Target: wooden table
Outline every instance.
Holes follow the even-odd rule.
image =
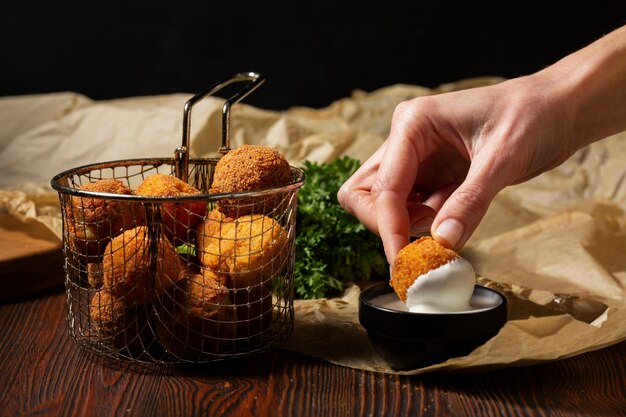
[[[366,372],[338,366],[292,352],[276,350],[245,359],[212,365],[172,367],[121,365],[83,352],[68,336],[64,292],[58,288],[19,299],[5,300],[0,306],[0,416],[206,416],[483,416],[626,416],[626,343],[565,360],[529,367],[513,368],[474,375],[452,375],[404,377]]]

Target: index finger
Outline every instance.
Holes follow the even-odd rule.
[[[362,165],[340,188],[337,195],[339,204],[349,213],[353,215],[372,232],[379,234],[375,214],[375,206],[371,194],[371,187],[377,174],[379,163],[386,147],[386,142]]]
[[[376,179],[372,187],[372,192],[375,202],[376,221],[388,261],[392,266],[398,251],[409,243],[410,229],[410,220],[407,205],[407,201],[416,179],[419,160],[417,150],[402,126],[397,126],[390,134],[385,152],[381,160]]]

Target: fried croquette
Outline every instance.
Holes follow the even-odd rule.
[[[403,302],[407,301],[407,290],[420,276],[449,262],[459,256],[456,252],[443,246],[430,237],[423,237],[416,240],[403,248],[398,254],[394,262],[391,275],[390,284]]]
[[[72,196],[70,200],[66,226],[68,231],[69,243],[72,250],[82,256],[96,259],[101,256],[106,246],[112,238],[126,230],[145,223],[145,213],[140,203],[103,198]],[[80,186],[79,190],[126,195],[133,195],[132,190],[120,181],[115,179],[103,179]]]
[[[213,271],[224,277],[230,288],[241,288],[263,284],[278,274],[286,262],[289,252],[287,234],[284,228],[276,221],[269,217],[259,214],[247,215],[236,218],[230,218],[216,210],[212,210],[198,229],[197,248],[199,258],[205,270]]]
[[[89,306],[90,319],[92,324],[91,329],[98,336],[98,341],[114,347],[126,347],[133,349],[148,346],[154,338],[150,329],[147,306],[143,305],[133,304],[129,305],[112,296],[110,292],[105,290],[101,290],[94,293]]]
[[[177,203],[162,203],[162,214],[163,232],[167,239],[176,246],[193,241],[193,233],[198,225],[203,219],[206,213],[207,202],[199,201],[189,201]],[[143,196],[181,196],[201,194],[201,191],[172,175],[160,174],[154,174],[144,179],[140,185],[135,189],[135,194]]]
[[[87,271],[88,281],[90,285],[94,288],[98,289],[103,286],[103,282],[102,263],[88,263],[87,266]]]
[[[215,193],[226,193],[259,190],[287,185],[293,182],[293,174],[289,163],[281,153],[268,146],[244,145],[238,148],[230,151],[221,158],[216,165],[210,192]],[[225,198],[218,202],[219,209],[226,214],[233,217],[253,213],[268,214],[275,210],[285,197],[284,192],[271,195],[236,199]]]
[[[183,268],[182,263],[172,244],[165,239],[159,239],[155,242],[149,240],[147,226],[141,226],[127,231],[111,240],[105,251],[101,269],[102,277],[102,288],[109,290],[113,296],[126,303],[149,304],[160,294],[171,286],[178,278]],[[155,254],[155,258],[150,257],[150,253]]]
[[[229,290],[217,280],[217,276],[202,275],[198,274],[188,275],[184,273],[182,278],[168,291],[163,296],[161,302],[160,319],[157,324],[157,336],[160,342],[170,353],[179,358],[190,360],[200,360],[210,355],[222,353],[233,348],[233,343],[236,337],[237,313],[229,297]]]

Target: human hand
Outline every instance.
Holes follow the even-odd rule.
[[[388,261],[392,264],[398,251],[409,242],[410,235],[430,229],[434,238],[446,246],[457,250],[465,244],[480,222],[496,194],[508,185],[524,181],[560,164],[575,151],[567,126],[571,126],[570,115],[558,90],[542,76],[535,75],[507,81],[493,86],[423,97],[401,103],[395,110],[388,139],[341,188],[338,194],[339,203],[371,230],[381,236]]]

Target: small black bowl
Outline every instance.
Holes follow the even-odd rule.
[[[393,368],[399,370],[415,369],[444,361],[450,358],[464,356],[496,335],[507,321],[507,300],[503,295],[491,289],[479,285],[475,286],[473,297],[478,295],[487,297],[493,301],[494,306],[475,310],[449,313],[415,313],[398,310],[373,304],[371,300],[378,296],[395,292],[387,283],[381,283],[363,290],[359,300],[359,319],[361,324],[367,331],[369,339],[378,354]]]

